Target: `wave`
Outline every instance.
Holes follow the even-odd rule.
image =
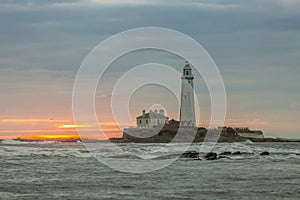
[[[179,158],[184,151],[191,151],[198,152],[200,157],[204,157],[206,152],[199,152],[201,147],[202,143],[193,144],[186,149],[185,145],[181,143],[169,145],[161,144],[122,144],[118,145],[119,149],[111,148],[110,145],[103,143],[95,144],[92,149],[88,150],[80,143],[64,143],[52,141],[36,142],[24,142],[13,140],[3,140],[0,144],[1,145],[0,152],[1,156],[8,158],[12,158],[18,156],[33,158],[48,158],[63,157],[86,158],[95,156],[98,158],[131,159],[141,159],[145,160],[162,159],[172,159],[176,157]],[[220,156],[227,157],[234,160],[239,159],[258,159],[263,157],[268,158],[281,159],[285,159],[289,157],[296,158],[300,158],[300,149],[298,144],[279,144],[277,143],[261,144],[245,142],[239,143],[217,143],[212,150]],[[263,156],[259,155],[266,150],[271,155]]]
[[[33,141],[27,140],[29,141],[24,141],[9,139],[4,139],[6,140],[2,140],[0,143],[5,144],[22,144],[26,143],[26,144],[30,143],[35,144],[47,144],[56,143],[56,141],[47,141],[43,140],[39,141]]]

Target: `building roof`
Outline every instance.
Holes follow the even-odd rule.
[[[167,117],[164,115],[159,113],[153,112],[151,109],[150,112],[145,114],[145,117],[142,115],[138,116],[137,119],[141,118],[161,118],[165,119]]]
[[[190,69],[191,71],[192,67],[191,69],[189,62],[186,61],[185,64],[184,69]]]

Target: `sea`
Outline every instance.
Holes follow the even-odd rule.
[[[0,199],[136,199],[300,199],[300,143],[289,142],[285,143],[253,143],[249,141],[240,143],[217,143],[212,150],[218,154],[228,152],[218,160],[206,160],[200,152],[199,159],[191,158],[184,158],[180,156],[183,144],[179,143],[166,146],[166,144],[137,144],[133,143],[125,144],[118,144],[121,150],[111,149],[108,143],[94,143],[92,152],[83,144],[79,142],[23,142],[11,140],[2,140],[0,144]],[[188,146],[188,151],[200,151],[203,143],[195,143]],[[119,168],[111,167],[105,158],[115,163],[119,163]],[[149,167],[144,172],[142,166],[152,166],[153,170]],[[269,155],[259,155],[265,151],[269,152]],[[168,164],[159,167],[161,161]],[[140,161],[143,165],[139,165]]]

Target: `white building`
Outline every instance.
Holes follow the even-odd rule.
[[[183,70],[182,82],[181,95],[180,117],[180,126],[195,126],[195,114],[194,95],[194,91],[193,80],[194,78],[192,72],[192,68],[191,68],[189,63],[187,61]]]
[[[137,127],[142,128],[153,128],[162,125],[162,126],[166,123],[168,123],[168,117],[164,115],[164,110],[160,109],[159,112],[156,110],[153,112],[151,109],[148,114],[147,112],[146,114],[145,110],[142,111],[142,115],[137,117],[136,119],[137,125]]]

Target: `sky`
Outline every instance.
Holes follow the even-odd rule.
[[[226,126],[248,126],[253,129],[262,129],[267,136],[300,137],[300,83],[300,0],[212,0],[208,1],[198,0],[150,0],[1,0],[0,8],[0,138],[28,137],[32,135],[76,135],[72,112],[72,90],[77,71],[85,58],[94,47],[112,35],[129,29],[143,27],[162,27],[179,31],[193,38],[203,46],[213,59],[218,67],[224,81],[227,97],[227,107]],[[173,55],[163,52],[144,51],[130,54],[116,61],[107,73],[104,86],[97,89],[96,100],[96,108],[100,126],[109,136],[119,136],[121,132],[113,120],[109,106],[112,86],[125,71],[136,63],[156,62],[171,65],[180,71],[184,64],[183,60]],[[145,86],[136,92],[130,102],[130,111],[133,118],[141,113],[142,108],[148,109],[155,103],[163,104],[170,118],[179,119],[179,102],[170,94],[165,94],[164,90],[156,86],[149,87]],[[202,114],[202,125],[206,125],[209,118],[209,95],[203,81],[198,77],[195,90],[199,98]],[[87,130],[92,129],[88,124],[76,124]],[[134,125],[134,122],[124,122],[124,126]]]

